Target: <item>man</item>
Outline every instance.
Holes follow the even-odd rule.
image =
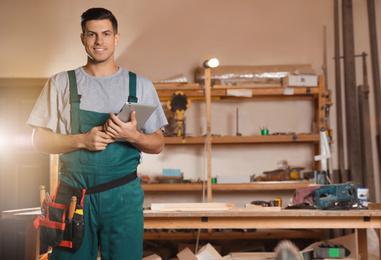
[[[111,12],[102,8],[92,8],[83,13],[81,23],[82,28],[81,41],[88,55],[87,64],[73,72],[75,79],[66,72],[62,72],[50,78],[44,88],[27,122],[28,126],[33,127],[33,144],[38,151],[54,154],[60,154],[60,181],[76,187],[85,189],[125,177],[134,176],[128,183],[105,191],[84,195],[85,236],[80,248],[76,253],[61,247],[54,247],[51,259],[96,259],[99,245],[102,259],[142,259],[143,225],[143,206],[144,194],[135,173],[140,160],[140,152],[151,153],[160,153],[164,146],[163,128],[167,122],[153,84],[144,77],[136,76],[136,85],[134,90],[134,75],[116,65],[114,58],[114,51],[120,40],[120,36],[117,31],[117,21]],[[130,122],[125,123],[119,120],[115,115],[129,98],[137,99],[139,103],[155,104],[159,106],[139,132],[136,126],[135,111],[131,115]]]

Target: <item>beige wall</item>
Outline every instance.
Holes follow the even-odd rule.
[[[0,77],[48,77],[53,74],[83,65],[87,59],[80,41],[80,14],[88,8],[100,6],[110,9],[118,18],[121,37],[121,42],[117,49],[116,58],[118,65],[134,71],[155,81],[160,80],[179,74],[185,74],[192,83],[195,67],[201,65],[207,53],[219,58],[222,65],[262,65],[308,63],[320,74],[323,61],[323,27],[327,26],[328,70],[328,85],[334,90],[333,35],[333,1],[323,0],[153,0],[108,1],[44,0],[35,1],[21,0],[12,1],[5,0],[0,2],[0,22],[2,29],[0,55]],[[308,132],[310,128],[311,109],[308,103],[286,102],[282,105],[274,102],[260,103],[230,103],[213,105],[213,134],[235,134],[235,108],[240,108],[240,131],[244,134],[258,134],[259,127],[266,126],[272,131],[285,131]],[[301,146],[283,146],[233,146],[229,153],[220,148],[215,149],[213,156],[213,174],[259,174],[263,171],[275,169],[278,161],[285,159],[292,165],[309,167],[313,161],[309,147]],[[145,156],[141,171],[151,175],[160,174],[162,168],[181,168],[187,178],[202,178],[204,170],[204,147],[167,147],[163,154],[155,156]],[[356,54],[369,51],[366,0],[354,0],[355,38]],[[194,104],[187,113],[189,134],[205,134],[204,105]],[[376,0],[378,25],[379,53],[381,50],[381,2]],[[331,110],[331,125],[336,135],[336,110],[334,106]],[[358,83],[362,83],[361,60],[357,60]],[[376,156],[375,142],[373,149],[377,184],[379,172]],[[337,169],[337,146],[333,145],[333,166]],[[373,93],[371,93],[371,110],[374,115]],[[372,122],[372,135],[375,136],[375,122]],[[290,120],[282,120],[289,115]]]

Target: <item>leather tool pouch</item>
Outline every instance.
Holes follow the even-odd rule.
[[[70,248],[76,251],[80,248],[84,235],[85,224],[83,212],[83,201],[86,194],[93,194],[109,190],[121,186],[130,182],[137,178],[136,170],[135,172],[114,180],[85,189],[77,188],[61,181],[58,185],[55,196],[51,196],[49,201],[46,197],[43,203],[42,210],[42,214],[33,222],[36,229],[40,227],[40,240],[44,243],[50,246],[60,246]],[[70,221],[67,217],[72,196],[77,196],[77,201],[76,210],[74,214],[74,218]]]
[[[50,197],[50,202],[48,198],[45,198],[42,208],[42,214],[34,221],[34,225],[36,228],[40,227],[40,240],[44,243],[50,246],[60,246],[70,248],[74,251],[77,251],[81,246],[84,235],[84,226],[83,201],[86,190],[74,187],[63,182],[60,182],[57,188],[56,195]],[[76,196],[77,200],[76,209],[72,220],[68,220],[68,215],[69,207],[72,196]]]

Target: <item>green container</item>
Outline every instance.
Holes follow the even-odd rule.
[[[261,135],[269,135],[269,130],[267,129],[262,129],[261,131]]]

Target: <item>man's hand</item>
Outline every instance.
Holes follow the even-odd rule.
[[[104,132],[103,131],[103,126],[99,126],[97,127],[93,127],[90,131],[86,133],[84,137],[84,141],[85,149],[92,151],[96,151],[105,150],[108,144],[115,142],[115,139],[110,136]]]
[[[139,135],[139,133],[136,128],[137,123],[136,118],[136,113],[137,112],[133,111],[130,116],[130,121],[126,123],[125,123],[118,118],[114,113],[110,113],[110,117],[106,122],[104,126],[104,130],[107,135],[115,139],[122,139],[128,141],[132,143],[136,141]]]
[[[106,122],[104,126],[104,130],[106,134],[115,139],[122,139],[127,141],[133,145],[137,149],[142,152],[153,154],[159,153],[163,150],[164,146],[164,138],[162,130],[160,129],[155,132],[151,134],[146,134],[139,132],[136,128],[137,123],[136,118],[136,113],[137,112],[133,111],[130,116],[130,122],[125,123],[118,118],[114,113],[110,113],[110,118]]]

